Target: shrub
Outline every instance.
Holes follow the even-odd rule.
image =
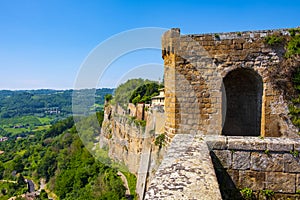
[[[159,148],[159,149],[163,148],[161,147],[165,145],[165,134],[162,134],[158,135],[155,139],[155,145],[160,147]]]
[[[295,157],[295,158],[299,156],[299,152],[297,150],[293,151],[291,149],[290,154],[294,155],[292,156]]]
[[[300,53],[300,35],[298,34],[291,38],[291,39],[288,43],[286,48],[287,50],[285,56],[289,58],[290,57],[294,55],[299,55]]]
[[[244,188],[240,190],[240,192],[243,198],[247,200],[250,200],[254,198],[254,195],[253,190],[252,190],[249,188]]]
[[[214,34],[214,37],[218,40],[220,40],[220,35],[218,34]]]
[[[146,121],[144,120],[136,120],[138,119],[134,120],[134,122],[136,126],[140,126],[145,127],[146,125]]]
[[[280,44],[283,42],[283,37],[281,36],[275,35],[271,35],[266,37],[265,38],[265,43],[267,43],[267,44],[272,46]]]
[[[270,155],[270,151],[271,150],[267,149],[263,152],[267,155]]]
[[[113,98],[112,94],[108,94],[106,95],[105,96],[105,100],[108,102],[110,102]]]
[[[267,197],[267,199],[273,196],[274,196],[274,191],[270,190],[262,190],[263,195],[266,197]]]
[[[300,107],[299,109],[300,97],[299,93],[300,91],[300,71],[298,68],[294,73],[292,78],[293,86],[296,91],[298,94],[298,96],[292,99],[292,103],[288,106],[289,110],[289,114],[291,118],[292,123],[299,128],[300,126]]]

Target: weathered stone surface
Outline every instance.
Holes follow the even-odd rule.
[[[296,192],[299,191],[300,191],[300,174],[296,174]]]
[[[230,177],[232,181],[235,185],[237,187],[239,187],[239,172],[240,171],[236,170],[229,169],[227,170],[226,171]]]
[[[289,194],[275,193],[273,197],[271,198],[278,200],[300,200],[300,195],[298,194]]]
[[[144,120],[144,107],[145,105],[141,103],[139,103],[138,105],[137,103],[136,110],[136,118],[139,120]]]
[[[294,156],[291,154],[284,154],[284,172],[291,172],[300,173],[300,163],[299,156]]]
[[[204,140],[207,142],[208,146],[211,150],[223,149],[227,149],[227,138],[226,136],[214,135],[206,135],[208,136],[203,136]]]
[[[204,141],[195,140],[191,135],[183,134],[177,134],[173,139],[172,143],[165,158],[157,171],[156,176],[151,182],[148,190],[144,199],[197,199],[201,198],[203,199],[222,200],[215,172],[212,164],[207,145]]]
[[[288,152],[292,150],[293,150],[294,142],[291,140],[286,138],[283,142],[283,139],[281,138],[266,138],[267,145],[266,149],[271,150],[269,151],[274,151],[278,152],[282,151],[283,152]]]
[[[262,139],[255,137],[246,137],[248,138],[242,137],[228,137],[228,149],[233,150],[250,150],[248,149],[255,150],[265,150],[266,148],[266,141]]]
[[[300,140],[296,140],[294,144],[294,150],[300,152]]]
[[[232,169],[236,169],[245,170],[250,168],[250,152],[240,151],[236,151],[238,152],[233,152],[232,167]]]
[[[273,190],[274,192],[289,193],[295,193],[296,174],[292,174],[277,172],[266,172],[266,189]]]
[[[282,172],[284,163],[283,160],[283,155],[281,154],[268,153],[256,152],[252,152],[251,155],[251,169],[254,170],[259,171],[263,171]]]
[[[256,191],[263,190],[265,187],[265,173],[263,172],[252,171],[248,170],[244,171],[240,170],[242,171],[239,171],[239,188],[244,188],[246,187]]]
[[[215,150],[213,151],[220,162],[221,166],[225,168],[230,168],[232,163],[232,152],[229,150]]]

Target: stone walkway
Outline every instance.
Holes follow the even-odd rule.
[[[207,144],[200,137],[194,138],[194,135],[184,134],[177,134],[173,139],[167,154],[157,172],[154,180],[150,184],[149,188],[145,196],[145,199],[164,199],[197,200],[222,200],[217,180]]]

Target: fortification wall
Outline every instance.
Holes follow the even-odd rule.
[[[231,108],[233,117],[240,118],[240,116],[247,118],[245,121],[254,121],[255,125],[254,135],[282,137],[298,137],[297,130],[292,124],[288,115],[288,107],[286,99],[284,95],[285,91],[280,90],[274,77],[274,73],[280,71],[284,55],[285,50],[283,45],[270,46],[265,43],[265,36],[278,35],[289,38],[288,30],[279,30],[257,31],[210,34],[188,35],[181,35],[179,29],[172,29],[164,34],[162,38],[162,56],[164,60],[165,71],[164,75],[165,85],[165,99],[166,123],[165,127],[169,141],[177,133],[206,134],[214,134],[221,135],[223,131],[223,125],[226,124],[226,111],[229,105],[234,105],[237,100],[232,94],[243,97],[245,102],[247,99],[252,98],[254,103],[250,101],[241,108]],[[253,93],[245,94],[239,94],[236,92],[242,92],[232,87],[232,92],[227,97],[233,97],[231,102],[226,102],[226,87],[222,86],[223,80],[233,71],[237,72],[235,75],[231,73],[232,78],[227,85],[236,85],[243,84],[250,88],[253,83],[258,89],[252,90],[259,95],[253,97]],[[246,124],[229,124],[233,131],[234,127],[237,134],[245,132],[243,126],[253,127]],[[247,80],[239,80],[233,77],[249,77],[252,75],[254,78]]]
[[[232,137],[218,136],[216,137],[208,136],[203,138],[207,143],[211,151],[211,154],[223,199],[237,199],[240,195],[239,189],[248,188],[252,190],[258,199],[264,199],[265,197],[263,190],[269,190],[275,192],[274,199],[286,199],[288,198],[295,199],[299,197],[298,192],[300,189],[300,165],[299,161],[300,139],[276,138],[240,137]]]

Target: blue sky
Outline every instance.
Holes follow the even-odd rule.
[[[300,2],[288,0],[284,1],[264,1],[260,0],[244,1],[221,1],[217,0],[195,1],[190,0],[180,1],[174,0],[170,1],[164,0],[141,1],[101,0],[96,1],[58,0],[0,0],[0,89],[36,89],[41,88],[64,89],[73,88],[77,75],[84,60],[95,47],[112,36],[121,32],[136,28],[149,27],[158,27],[165,28],[180,27],[183,34],[192,33],[222,32],[267,29],[286,28],[300,26]],[[100,79],[99,87],[115,87],[120,81],[124,80],[124,69],[121,73],[117,68],[124,68],[126,72],[138,66],[144,65],[145,69],[139,71],[144,71],[149,67],[148,63],[154,63],[163,64],[159,50],[147,50],[140,52],[133,53],[123,56],[112,64],[116,70],[108,70],[106,76]],[[152,77],[158,79],[162,73],[162,66],[151,68]]]

